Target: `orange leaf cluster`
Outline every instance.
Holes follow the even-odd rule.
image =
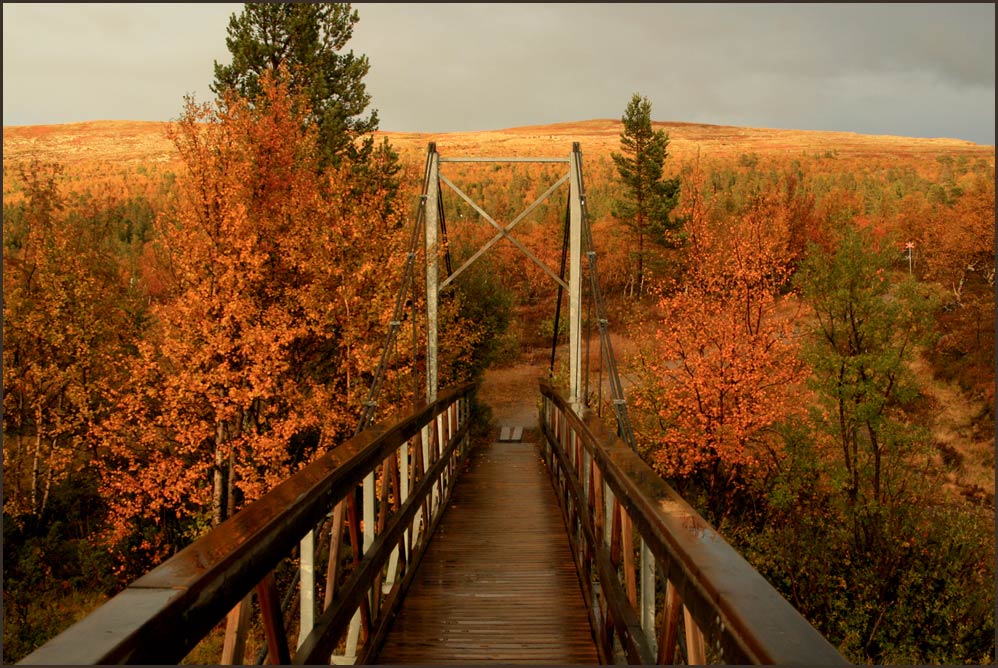
[[[321,443],[335,442],[355,421],[356,394],[367,386],[354,380],[376,365],[374,326],[385,320],[391,291],[385,284],[400,256],[399,221],[384,215],[384,192],[355,193],[350,168],[320,170],[314,128],[304,122],[304,105],[271,79],[254,103],[236,97],[212,104],[189,103],[170,133],[186,169],[176,205],[161,213],[156,224],[153,260],[161,290],[150,307],[152,321],[131,367],[130,380],[113,394],[117,411],[98,431],[108,455],[103,458],[104,490],[114,518],[107,539],[118,545],[142,526],[158,527],[146,550],[147,555],[183,537],[168,530],[172,522],[200,517],[215,524],[244,503],[256,499],[316,454]]]
[[[707,475],[711,489],[736,483],[742,473],[765,463],[775,464],[781,455],[769,429],[795,412],[789,391],[804,378],[805,369],[798,360],[794,313],[785,314],[786,306],[777,295],[789,274],[788,225],[778,200],[763,196],[727,227],[716,224],[701,193],[702,175],[697,169],[684,183],[683,214],[688,222],[688,269],[681,289],[662,297],[658,306],[663,318],[656,331],[652,349],[644,355],[645,382],[637,398],[637,407],[655,416],[660,427],[651,438],[652,456],[664,474],[671,476]]]

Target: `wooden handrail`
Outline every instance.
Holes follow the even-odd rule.
[[[665,481],[588,410],[580,417],[565,396],[543,381],[540,424],[546,437],[545,454],[561,503],[584,589],[587,593],[602,661],[613,663],[621,656],[629,663],[673,663],[680,616],[686,616],[685,639],[687,664],[704,663],[706,647],[724,663],[842,665],[847,661]],[[639,538],[636,547],[630,526]]]
[[[440,393],[439,399],[412,412],[393,425],[375,425],[325,453],[254,502],[140,578],[95,611],[23,659],[20,664],[178,663],[245,597],[261,587],[279,563],[293,554],[298,542],[316,527],[342,499],[352,503],[355,490],[367,479],[373,487],[375,472],[384,477],[398,474],[398,463],[413,458],[409,498],[381,503],[383,532],[369,545],[350,576],[301,647],[334,644],[360,605],[367,613],[366,638],[381,636],[374,624],[390,618],[400,588],[407,584],[444,506],[466,450],[473,384],[466,384]],[[387,560],[395,552],[401,570],[389,597],[371,589],[380,581]],[[276,620],[280,631],[287,641],[284,620]],[[355,513],[352,519],[354,533],[359,523]],[[291,662],[301,662],[302,656],[293,656]],[[361,648],[366,656],[372,648]]]

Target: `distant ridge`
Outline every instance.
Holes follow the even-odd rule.
[[[918,155],[961,154],[994,160],[994,147],[956,139],[929,139],[830,131],[809,131],[742,127],[671,121],[654,121],[653,126],[669,132],[671,157],[681,160],[699,155],[720,158],[750,153],[815,154],[833,154],[839,156],[889,156],[910,157]],[[36,156],[44,160],[63,162],[168,163],[177,160],[176,150],[165,134],[170,122],[142,121],[88,121],[55,125],[3,126],[3,158],[5,166]],[[623,128],[619,119],[593,119],[516,127],[497,130],[426,133],[384,131],[376,133],[378,137],[387,137],[401,154],[424,153],[429,141],[436,141],[441,152],[469,155],[520,155],[559,156],[569,153],[573,141],[580,142],[583,152],[589,156],[606,155],[619,149],[619,135]]]

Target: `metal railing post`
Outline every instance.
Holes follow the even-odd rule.
[[[300,597],[299,606],[300,616],[298,646],[303,642],[305,638],[312,629],[315,618],[315,568],[314,564],[315,550],[315,532],[310,530],[301,541],[299,545],[300,559]]]

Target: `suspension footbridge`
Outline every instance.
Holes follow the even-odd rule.
[[[638,455],[608,331],[577,143],[566,158],[466,158],[441,156],[431,143],[402,280],[379,365],[354,436],[326,452],[253,503],[135,581],[95,611],[21,661],[30,664],[179,663],[214,629],[225,628],[217,663],[330,664],[632,663],[637,664],[845,664],[840,654]],[[554,329],[557,334],[563,293],[568,295],[568,380],[564,388],[545,382],[521,390],[537,397],[536,425],[491,425],[485,442],[473,447],[475,384],[438,388],[439,299],[463,271],[502,239],[514,244],[559,287]],[[564,166],[566,173],[508,224],[496,220],[440,170],[451,162],[546,162]],[[424,396],[399,418],[376,422],[380,391],[408,308],[414,306],[417,271],[425,277]],[[564,185],[568,185],[560,272],[547,266],[512,234],[518,223]],[[494,231],[492,238],[455,270],[452,266],[443,211],[444,189],[468,203]],[[593,409],[583,328],[583,308],[592,309],[613,412],[609,423]],[[262,637],[262,651],[249,657],[247,639],[252,632]]]

